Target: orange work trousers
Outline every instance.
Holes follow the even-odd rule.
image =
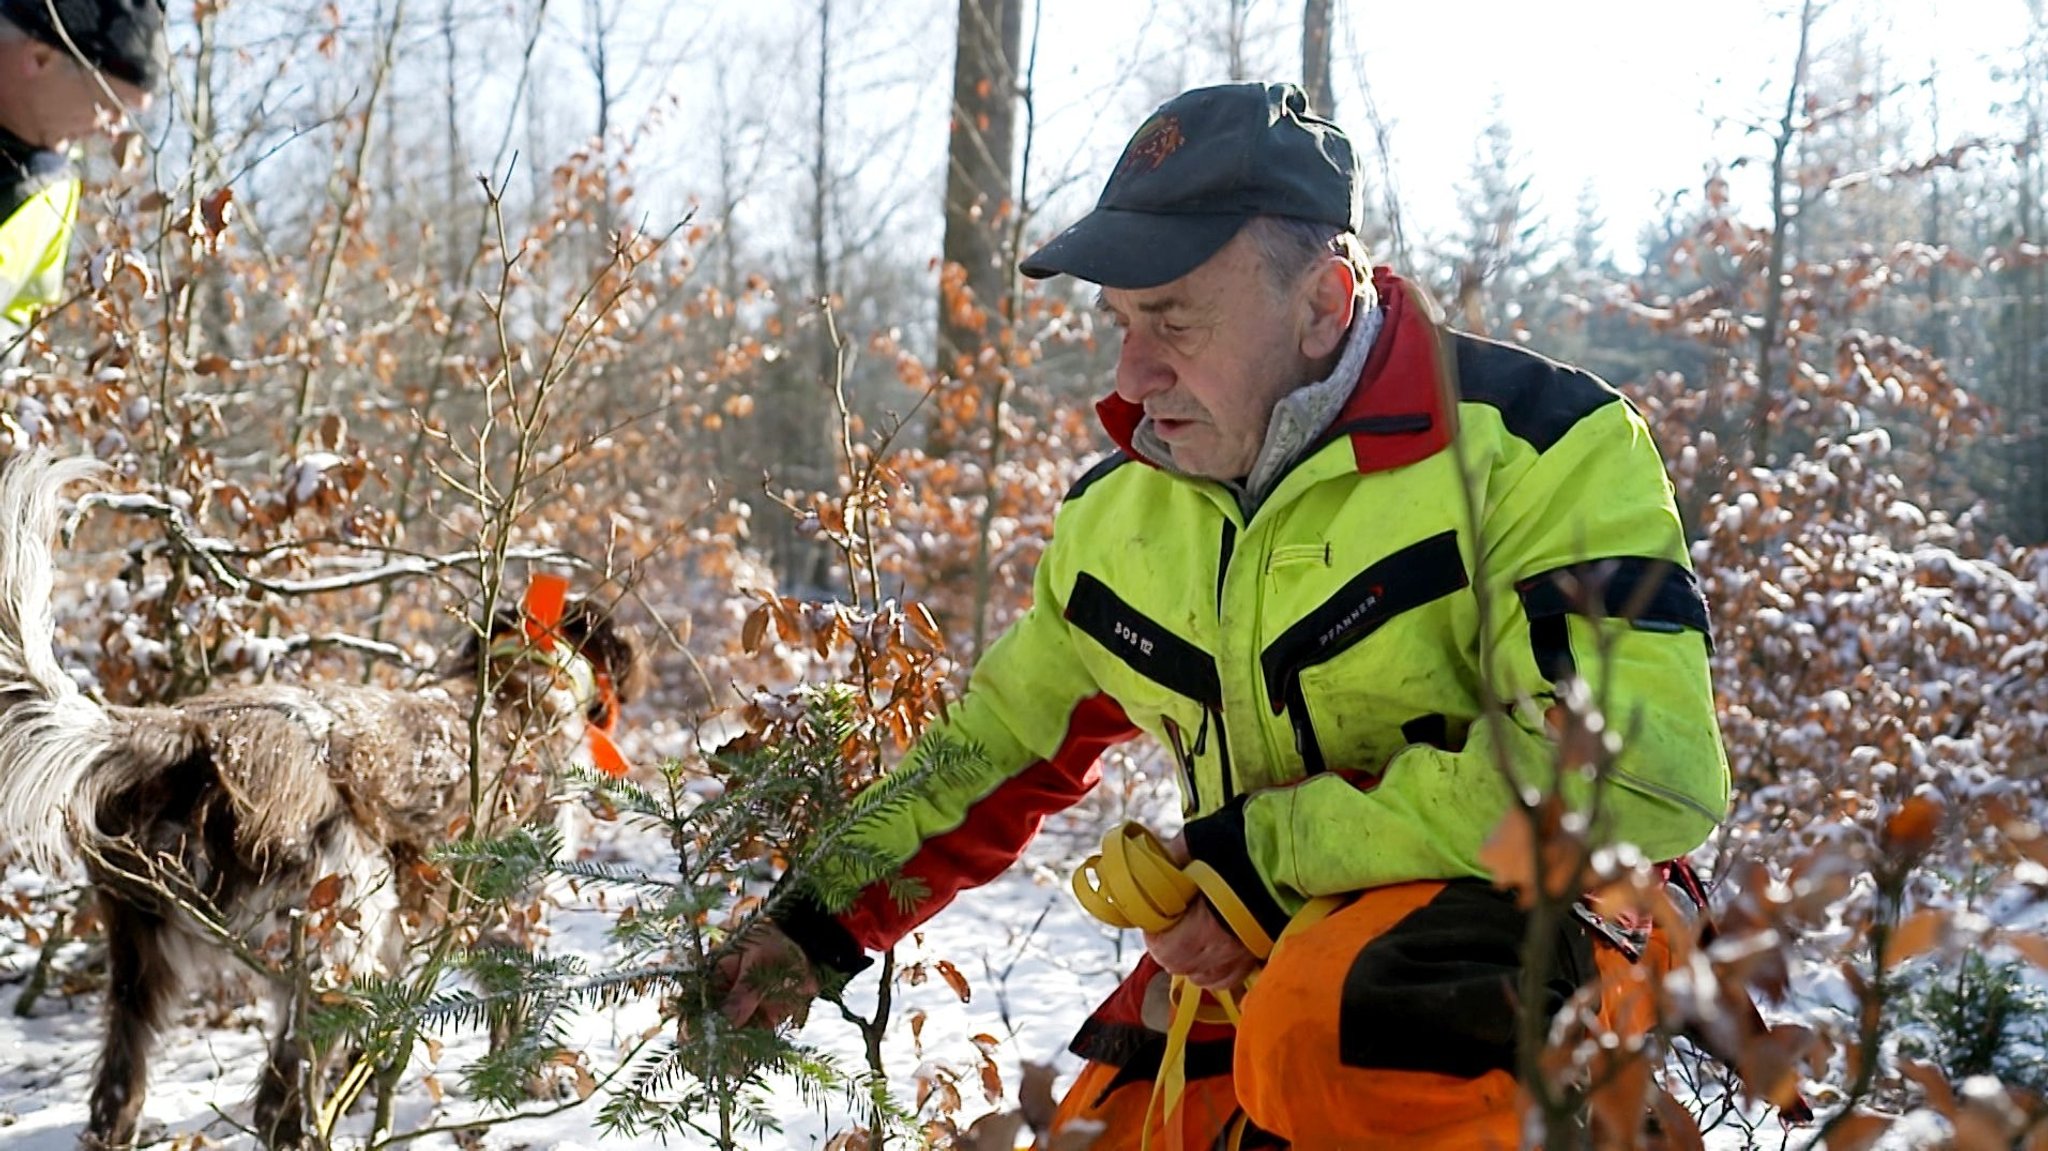
[[[1404,884],[1368,891],[1329,917],[1285,937],[1241,1003],[1240,1025],[1199,1024],[1188,1041],[1185,1093],[1172,1115],[1152,1115],[1149,1145],[1155,1151],[1193,1151],[1293,1147],[1323,1151],[1509,1151],[1522,1145],[1522,1109],[1515,1077],[1516,997],[1526,920],[1508,895],[1479,880]],[[1092,1151],[1136,1151],[1147,1138],[1148,1112],[1164,1046],[1166,974],[1148,957],[1084,1026],[1071,1048],[1089,1061],[1055,1113],[1053,1133],[1101,1129]],[[1591,979],[1601,980],[1597,1027],[1641,1035],[1655,1019],[1647,982],[1664,952],[1661,945],[1638,962],[1573,920],[1560,929],[1555,968],[1544,980],[1546,1004],[1553,1013]]]

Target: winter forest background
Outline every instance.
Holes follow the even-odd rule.
[[[1589,367],[1629,393],[1659,432],[1713,612],[1722,724],[1737,780],[1735,813],[1699,858],[1723,929],[1667,1008],[1706,1032],[1745,988],[1777,1028],[1726,1043],[1718,1061],[1682,1039],[1655,1083],[1594,1081],[1594,1111],[1659,1113],[1674,1146],[2048,1148],[2048,935],[2042,932],[2048,715],[2048,16],[2039,0],[1924,5],[1951,38],[1996,27],[1959,58],[1883,32],[1878,0],[1659,10],[1675,75],[1727,73],[1669,133],[1710,142],[1686,175],[1640,202],[1548,169],[1501,100],[1450,143],[1470,164],[1451,194],[1404,200],[1423,104],[1494,85],[1458,46],[1490,37],[1483,3],[1407,51],[1438,54],[1437,90],[1375,83],[1378,6],[1313,0],[1141,0],[1048,18],[1037,0],[801,0],[754,6],[648,0],[197,0],[173,5],[175,73],[157,109],[94,160],[69,303],[38,328],[0,391],[0,442],[99,455],[121,494],[80,519],[59,587],[63,656],[109,702],[170,701],[216,683],[311,675],[406,682],[541,569],[570,571],[655,643],[658,688],[626,718],[634,786],[585,799],[577,834],[468,841],[464,851],[517,877],[455,918],[456,939],[515,924],[534,952],[495,974],[437,947],[408,980],[319,990],[336,1028],[408,1069],[373,1110],[336,1124],[336,1146],[634,1145],[1015,1147],[1043,1117],[1063,1030],[1017,1023],[1056,1010],[1070,1027],[1136,946],[1091,930],[1052,895],[1087,843],[1120,818],[1172,819],[1152,748],[1112,755],[1102,789],[994,899],[958,910],[800,1035],[713,1058],[689,1025],[697,971],[838,814],[824,798],[889,764],[1023,601],[1059,496],[1105,446],[1092,417],[1116,350],[1082,286],[1022,282],[1013,261],[1090,201],[1125,135],[1158,100],[1202,81],[1298,77],[1360,144],[1374,257],[1428,286],[1454,324]],[[98,990],[93,914],[74,880],[10,865],[0,883],[0,966],[14,1013],[0,1034],[0,1146],[68,1146],[83,1094]],[[205,1099],[184,1121],[152,1104],[164,1146],[237,1145],[258,1019],[208,990],[182,1025],[247,1031],[242,1054],[163,1070]],[[1558,883],[1626,883],[1626,860],[1589,859],[1539,802],[1504,872],[1555,898]],[[1022,995],[1004,956],[1037,935],[1041,953],[1103,948],[1095,983],[1056,970]],[[1616,111],[1659,70],[1616,58]],[[492,1053],[475,1037],[511,1014],[521,1041]],[[1809,1100],[1817,1122],[1787,1129],[1772,1106]],[[508,1114],[555,1116],[541,1134],[499,1123]],[[927,1010],[932,994],[989,1015]]]

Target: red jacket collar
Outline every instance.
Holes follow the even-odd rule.
[[[1443,356],[1442,331],[1432,318],[1431,308],[1414,287],[1387,267],[1374,268],[1373,279],[1386,318],[1353,392],[1320,443],[1348,434],[1360,474],[1393,469],[1423,460],[1448,446],[1452,435],[1452,385]],[[1143,416],[1142,407],[1113,392],[1097,403],[1098,416],[1110,437],[1126,454],[1153,464],[1132,447],[1132,438]]]

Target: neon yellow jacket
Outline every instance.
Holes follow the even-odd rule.
[[[1708,673],[1708,623],[1667,476],[1641,416],[1601,380],[1523,350],[1439,329],[1407,284],[1383,271],[1376,278],[1387,312],[1357,388],[1334,424],[1246,520],[1226,487],[1173,475],[1130,455],[1138,411],[1113,396],[1099,407],[1107,429],[1126,449],[1096,468],[1067,495],[1036,577],[1034,606],[986,653],[940,734],[981,748],[987,766],[922,790],[919,803],[874,815],[858,830],[928,892],[904,908],[878,883],[836,918],[798,897],[777,917],[816,962],[851,972],[965,889],[995,876],[1018,855],[1045,815],[1077,800],[1093,785],[1098,752],[1141,731],[1170,749],[1180,766],[1191,852],[1214,865],[1274,934],[1308,898],[1409,880],[1486,875],[1477,854],[1512,802],[1503,762],[1528,786],[1553,787],[1557,754],[1544,722],[1565,681],[1581,677],[1623,745],[1599,790],[1576,772],[1562,782],[1568,798],[1598,812],[1600,833],[1663,860],[1700,845],[1727,809],[1729,778]],[[1480,722],[1489,697],[1514,704],[1503,722]],[[1470,474],[1471,511],[1458,475]]]
[[[0,355],[41,311],[61,301],[63,275],[80,199],[80,184],[68,159],[58,152],[33,147],[0,129]]]

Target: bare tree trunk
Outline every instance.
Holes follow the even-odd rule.
[[[1005,222],[1013,211],[1015,128],[1018,88],[1016,66],[1021,38],[1021,0],[959,0],[942,254],[947,271],[940,284],[938,362],[941,373],[958,374],[963,357],[970,358],[1011,318],[997,313],[1007,295],[1016,255],[1007,250]]]
[[[1948,330],[1949,319],[1948,282],[1944,263],[1936,260],[1928,273],[1927,294],[1929,313],[1933,321],[1930,333],[1929,347],[1936,357],[1946,359],[1951,348]],[[1946,245],[1947,224],[1943,173],[1937,168],[1929,171],[1926,232],[1927,243],[1938,250]],[[1940,127],[1937,76],[1931,71],[1926,82],[1933,154],[1941,154],[1943,140]]]
[[[830,244],[833,203],[833,179],[830,148],[832,0],[818,0],[818,64],[812,180],[810,298],[822,314],[835,307],[835,278]],[[837,435],[835,404],[829,401],[841,385],[840,347],[828,315],[820,314],[810,336],[815,355],[813,380],[795,390],[800,404],[791,416],[801,433],[803,473],[811,490],[831,491],[835,470],[830,447]],[[829,550],[816,540],[794,539],[789,567],[804,588],[823,588],[826,583],[830,562]]]
[[[1373,151],[1379,179],[1369,182],[1378,188],[1385,235],[1384,261],[1398,271],[1410,271],[1399,191],[1398,176],[1391,158],[1391,127],[1379,110],[1373,96],[1369,78],[1361,77],[1361,88],[1364,115],[1372,133]]]
[[[376,118],[392,68],[397,44],[404,25],[405,0],[396,0],[387,23],[380,3],[377,24],[382,37],[376,46],[377,57],[365,101],[360,133],[344,168],[332,177],[335,199],[333,226],[329,231],[311,302],[308,329],[317,333],[325,327],[339,279],[343,252],[348,243],[352,212],[363,193],[365,164],[373,142]],[[289,429],[289,453],[295,457],[312,425],[319,369],[328,352],[314,339],[306,352],[298,381]]]
[[[1225,31],[1227,50],[1227,75],[1231,82],[1245,82],[1248,78],[1244,52],[1248,9],[1248,0],[1228,0],[1228,23]]]
[[[968,655],[969,665],[978,661],[988,642],[993,585],[993,524],[1000,497],[999,478],[1007,456],[1008,438],[1004,432],[1005,412],[1012,375],[1007,366],[986,384],[988,439],[984,472],[988,486],[979,519],[974,570],[974,605],[972,643]],[[1022,155],[1016,183],[1018,210],[1011,214],[1005,271],[1007,286],[1003,307],[1005,316],[1018,314],[1021,307],[1022,283],[1015,271],[1024,227],[1032,206],[1029,196],[1030,167],[1036,126],[1035,80],[1038,51],[1044,31],[1042,0],[1035,0],[1032,42],[1019,89],[1023,114]]]
[[[1760,464],[1769,461],[1769,419],[1776,390],[1773,361],[1775,347],[1781,336],[1785,270],[1789,230],[1794,226],[1792,206],[1787,204],[1788,155],[1804,130],[1801,102],[1806,85],[1810,36],[1814,15],[1813,0],[1803,0],[1800,17],[1798,47],[1784,109],[1773,143],[1771,178],[1772,233],[1768,255],[1763,313],[1758,333],[1757,392],[1750,420],[1754,461]]]
[[[444,69],[444,113],[448,144],[444,174],[443,255],[446,279],[452,284],[461,277],[467,262],[461,248],[460,229],[454,226],[458,208],[465,200],[464,150],[461,143],[460,92],[457,69],[458,59],[456,30],[457,0],[444,0],[441,16],[441,32]]]
[[[193,90],[189,126],[194,138],[193,160],[194,200],[220,188],[225,180],[216,138],[217,128],[215,67],[218,57],[218,7],[202,6],[195,9],[197,44],[193,66]],[[200,353],[199,337],[204,333],[208,347],[218,349],[226,344],[232,317],[224,270],[218,261],[201,261],[196,271],[200,324],[185,323],[181,348],[186,363],[194,362]]]
[[[1302,30],[1303,85],[1311,110],[1327,119],[1334,119],[1335,111],[1334,95],[1331,84],[1333,27],[1333,0],[1305,0]]]
[[[595,132],[601,147],[610,137],[613,96],[610,87],[608,24],[603,0],[585,0],[590,36],[589,61],[596,92],[597,102]]]
[[[2044,273],[2039,257],[2022,257],[2013,277],[2013,337],[2007,357],[2009,372],[2008,403],[2012,410],[2014,478],[2010,516],[2016,538],[2030,542],[2048,539],[2048,462],[2043,461],[2044,417],[2048,417],[2048,387],[2039,380],[2043,343]],[[2030,17],[2021,96],[2026,124],[2018,161],[2017,232],[2012,246],[2015,253],[2045,242],[2040,212],[2044,186],[2042,169],[2044,84],[2048,84],[2048,25],[2044,25],[2042,0],[2027,0]]]

